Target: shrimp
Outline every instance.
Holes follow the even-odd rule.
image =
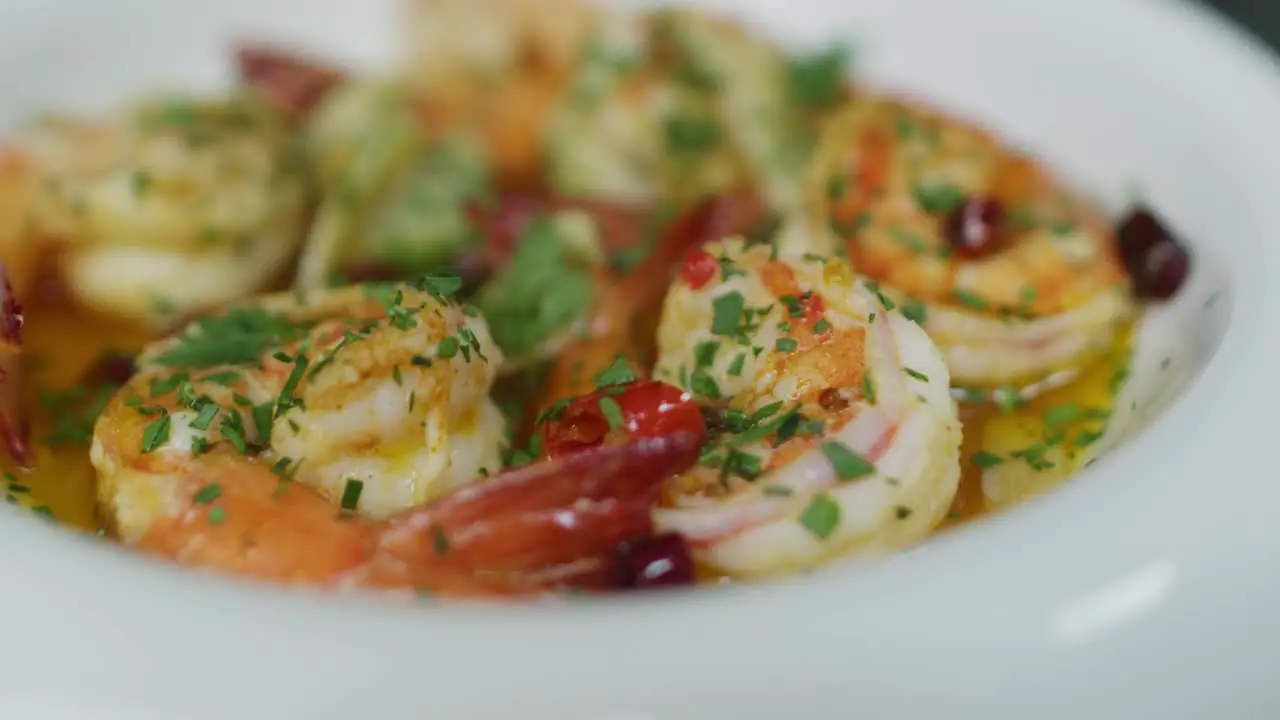
[[[637,13],[613,12],[601,17],[583,48],[568,88],[547,121],[544,143],[550,185],[559,193],[649,204],[664,198],[683,205],[745,184],[757,188],[773,207],[788,208],[796,204],[803,174],[808,134],[789,93],[788,60],[780,50],[752,36],[734,24],[671,8]]]
[[[567,586],[606,589],[614,585],[608,554],[621,543],[651,533],[649,513],[659,482],[695,461],[697,450],[695,438],[676,436],[594,448],[479,480],[432,501],[378,521],[342,510],[300,484],[285,482],[267,464],[222,445],[198,458],[179,452],[162,452],[148,458],[146,472],[164,502],[149,502],[144,513],[133,515],[134,529],[124,540],[131,546],[191,567],[229,572],[257,580],[343,589],[363,589],[472,598],[514,596],[544,592]]]
[[[1097,212],[1070,195],[1036,162],[1006,147],[979,128],[896,98],[866,94],[851,102],[825,129],[809,181],[810,216],[818,224],[815,251],[847,250],[852,263],[924,327],[945,354],[954,380],[960,385],[991,386],[1006,384],[1029,386],[1061,372],[1073,370],[1114,343],[1118,328],[1134,313],[1129,286],[1109,228]],[[990,232],[988,248],[953,248],[948,235]]]
[[[66,287],[79,301],[108,313],[156,325],[211,308],[265,287],[288,267],[306,220],[307,195],[303,173],[280,118],[263,105],[237,96],[212,102],[173,98],[153,99],[101,119],[42,117],[20,138],[14,150],[29,162],[36,184],[24,213],[28,243],[53,242],[60,246],[59,261]]]
[[[424,126],[412,95],[401,83],[380,82],[347,82],[329,91],[307,118],[304,135],[307,152],[318,177],[321,195],[315,222],[304,242],[294,286],[311,291],[326,285],[334,274],[352,266],[382,265],[410,275],[438,269],[466,251],[476,239],[464,212],[465,202],[488,188],[491,163],[478,135],[466,129],[438,133]]]
[[[907,545],[925,537],[945,516],[959,484],[960,425],[947,368],[928,336],[837,257],[787,253],[773,244],[750,244],[732,237],[690,252],[666,299],[659,328],[656,379],[679,384],[719,411],[723,433],[705,447],[700,465],[669,482],[653,517],[656,529],[686,536],[695,560],[714,571],[740,577],[761,576],[811,567],[844,553],[882,551]]]
[[[127,543],[141,538],[155,513],[173,505],[171,473],[201,474],[205,453],[227,446],[273,469],[281,478],[308,486],[327,500],[381,519],[500,468],[505,419],[487,395],[502,358],[479,314],[447,299],[457,279],[429,277],[412,284],[375,284],[296,295],[275,295],[196,321],[176,336],[150,345],[138,358],[138,373],[112,398],[95,425],[91,459],[99,475],[99,499],[107,521]]]
[[[497,177],[507,186],[527,186],[537,182],[541,173],[543,124],[568,83],[571,69],[585,37],[597,20],[595,4],[574,0],[412,0],[405,22],[404,73],[408,85],[425,107],[430,124],[447,128],[470,127],[477,129],[493,157]]]

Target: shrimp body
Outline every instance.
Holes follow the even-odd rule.
[[[158,515],[168,515],[184,503],[174,475],[209,475],[202,467],[209,453],[233,451],[274,472],[280,482],[305,484],[333,503],[378,519],[433,497],[499,467],[504,440],[504,418],[487,394],[502,358],[480,316],[445,299],[429,278],[415,285],[376,285],[269,297],[196,322],[175,337],[150,346],[139,359],[139,371],[113,399],[96,423],[91,458],[99,474],[99,499],[108,522],[127,543],[140,538]]]
[[[39,184],[27,210],[28,230],[34,237],[62,244],[61,265],[68,289],[84,303],[133,320],[157,321],[207,309],[261,289],[284,271],[295,250],[306,219],[306,188],[298,154],[287,137],[285,123],[264,105],[234,96],[220,101],[151,100],[102,119],[40,118],[21,140],[19,150],[29,157]]]
[[[1030,385],[1060,371],[1074,369],[1112,344],[1118,329],[1134,312],[1126,276],[1114,247],[1111,231],[1097,212],[1069,194],[1042,167],[975,126],[898,99],[862,94],[835,117],[824,131],[810,177],[810,216],[823,231],[814,235],[819,253],[844,248],[858,271],[873,280],[923,326],[945,354],[954,381],[965,386]],[[999,238],[991,251],[975,254],[953,250],[947,235],[983,219],[956,220],[968,200],[992,203],[1004,210],[990,231]]]
[[[131,518],[138,524],[124,540],[132,546],[190,567],[227,572],[263,581],[344,589],[373,589],[415,595],[446,595],[466,598],[527,595],[570,586],[608,588],[613,581],[607,555],[620,542],[649,533],[649,510],[658,482],[696,459],[697,439],[680,437],[597,448],[485,478],[437,499],[378,520],[342,510],[300,483],[283,483],[273,468],[222,444],[192,463],[173,453],[149,455],[148,472],[165,480],[148,513]]]
[[[797,197],[804,166],[804,131],[787,93],[787,59],[780,51],[733,24],[676,8],[639,13],[614,12],[603,15],[586,41],[567,91],[548,121],[545,141],[551,185],[561,193],[632,202],[651,202],[665,199],[685,203],[743,186],[759,187],[771,203],[786,207]]]
[[[714,570],[736,576],[758,576],[811,567],[841,554],[894,549],[922,539],[945,515],[958,486],[960,431],[956,405],[949,393],[949,375],[940,353],[921,329],[859,279],[844,260],[807,254],[789,255],[769,245],[748,245],[737,238],[704,246],[705,257],[692,254],[667,297],[658,334],[659,359],[654,377],[681,385],[721,408],[727,432],[704,449],[702,463],[669,484],[653,519],[658,528],[684,534],[697,560]],[[714,276],[706,276],[698,265],[714,268]]]
[[[463,212],[464,202],[486,190],[490,180],[489,160],[478,136],[465,129],[435,134],[426,128],[406,87],[391,83],[347,82],[330,91],[308,120],[305,133],[308,156],[316,169],[322,194],[314,223],[305,240],[294,285],[307,290],[325,286],[344,266],[370,264],[396,268],[409,276],[446,265],[476,240]]]

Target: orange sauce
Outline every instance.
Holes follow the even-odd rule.
[[[55,518],[75,528],[95,533],[98,527],[94,509],[96,500],[94,472],[89,460],[88,445],[77,442],[51,445],[50,439],[60,427],[74,422],[74,413],[60,412],[58,406],[70,405],[67,395],[107,350],[136,351],[148,340],[147,332],[66,304],[58,304],[27,308],[24,336],[26,385],[22,390],[32,414],[32,440],[35,448],[36,466],[34,470],[22,471],[15,467],[6,455],[0,467],[14,478],[8,483],[30,492],[8,492],[9,496],[21,504],[36,508],[47,508]]]
[[[962,478],[944,528],[1008,507],[1054,487],[1079,470],[1094,454],[1096,445],[1114,411],[1119,388],[1127,371],[1132,348],[1132,327],[1122,330],[1115,345],[1067,384],[1014,407],[964,403],[959,406],[964,435],[961,453]],[[984,489],[984,469],[988,477]]]
[[[1019,407],[1002,409],[993,405],[961,403],[960,410],[965,435],[961,454],[962,478],[944,528],[970,520],[1053,487],[1065,479],[1089,459],[1091,444],[1103,430],[1116,401],[1117,374],[1127,367],[1131,337],[1126,331],[1113,349],[1066,386],[1048,392]],[[103,353],[110,350],[135,351],[151,338],[149,332],[67,304],[33,308],[27,316],[23,349],[28,353],[27,400],[33,412],[32,436],[38,462],[34,471],[20,471],[5,457],[0,466],[26,492],[10,493],[14,500],[30,507],[45,507],[60,521],[89,532],[97,531],[95,481],[87,444],[65,442],[53,447],[48,440],[67,416],[51,407],[49,396],[63,395],[74,389]],[[1052,442],[1050,456],[1052,467],[1031,468],[1031,462],[1016,456],[1048,439]],[[1001,497],[994,501],[984,490],[984,469],[974,458],[984,454],[1001,459],[995,480],[988,480],[988,489],[999,489]]]

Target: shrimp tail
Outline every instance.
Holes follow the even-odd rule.
[[[504,578],[506,583],[530,590],[567,584],[598,584],[608,581],[607,558],[621,542],[652,534],[651,509],[657,500],[661,483],[695,463],[701,445],[693,434],[682,433],[598,447],[515,469],[462,488],[427,505],[393,518],[381,542],[381,551],[396,559],[400,567],[417,568],[424,573],[419,586],[430,586],[440,566],[467,569],[475,578]]]
[[[280,49],[251,43],[243,43],[236,49],[236,58],[240,79],[287,117],[294,120],[302,120],[320,103],[329,92],[344,80],[343,74],[337,70],[307,58],[291,54]]]
[[[34,467],[34,458],[30,444],[30,427],[23,403],[23,386],[21,362],[22,331],[25,319],[23,309],[14,293],[6,270],[0,265],[0,280],[3,297],[0,301],[0,437],[13,460],[26,470]]]

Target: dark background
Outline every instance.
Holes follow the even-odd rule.
[[[1206,4],[1213,6],[1235,19],[1238,23],[1266,41],[1274,48],[1280,48],[1280,3],[1275,0],[1206,0]]]

